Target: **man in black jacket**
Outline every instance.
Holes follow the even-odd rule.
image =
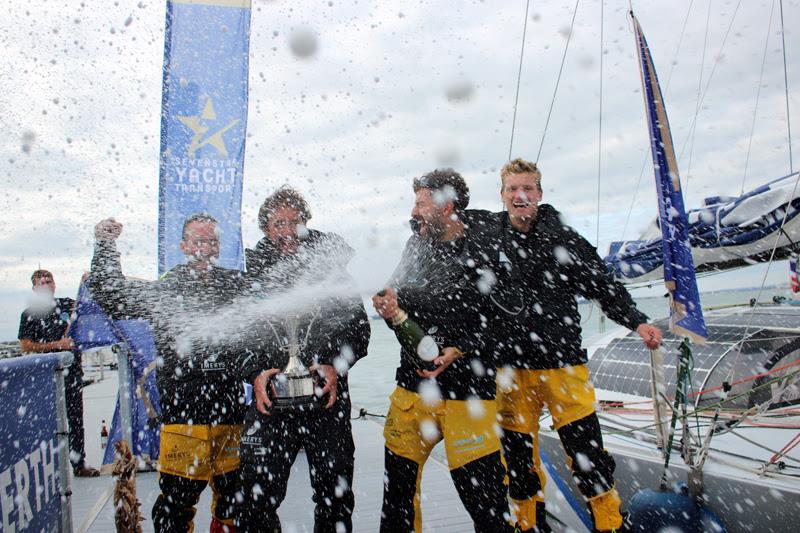
[[[291,469],[300,448],[304,448],[309,464],[315,509],[315,533],[352,531],[354,453],[347,371],[360,358],[366,355],[370,334],[368,316],[345,268],[354,252],[339,236],[308,229],[306,225],[311,216],[306,200],[295,190],[284,186],[266,199],[259,212],[259,225],[265,236],[254,249],[246,251],[247,277],[252,286],[254,298],[264,297],[264,314],[255,321],[248,347],[251,357],[245,362],[242,372],[246,381],[253,384],[255,398],[247,414],[242,436],[241,467],[242,502],[239,506],[237,525],[240,533],[281,531],[277,511],[284,498]],[[278,408],[273,404],[275,388],[288,361],[288,353],[298,353],[304,366],[310,369],[318,382],[315,398],[300,406]]]
[[[223,306],[232,302],[244,288],[241,273],[214,265],[219,253],[219,238],[216,220],[205,214],[197,214],[185,220],[180,247],[188,259],[186,264],[177,265],[156,282],[129,280],[124,277],[115,243],[123,227],[111,218],[98,223],[95,229],[96,243],[89,286],[98,304],[113,319],[143,318],[149,320],[153,329],[159,363],[156,380],[160,395],[161,411],[160,455],[158,465],[161,493],[154,504],[152,515],[155,531],[171,532],[187,532],[193,529],[194,508],[203,490],[210,483],[214,493],[212,505],[212,532],[220,532],[233,526],[233,510],[238,481],[238,447],[244,413],[243,385],[233,364],[237,353],[237,347],[221,342],[212,316]]]
[[[499,358],[497,405],[504,434],[501,440],[509,471],[509,492],[519,525],[526,531],[549,531],[545,518],[543,487],[545,478],[539,461],[537,431],[542,408],[547,405],[566,453],[579,489],[588,501],[596,531],[612,531],[621,527],[620,499],[614,487],[614,459],[604,450],[600,427],[594,406],[594,390],[589,380],[586,351],[581,348],[580,316],[576,299],[578,295],[597,301],[607,316],[618,323],[638,332],[650,349],[657,348],[661,340],[660,329],[647,324],[647,317],[639,311],[626,289],[614,280],[592,246],[574,230],[561,222],[558,212],[549,205],[542,205],[541,174],[534,163],[515,158],[501,169],[501,197],[508,212],[500,213],[502,228],[502,258],[505,268],[501,271],[500,284],[506,291],[516,290],[524,303],[519,308],[496,305],[493,323]]]
[[[422,469],[432,449],[443,439],[451,475],[462,502],[472,518],[477,532],[495,533],[511,529],[503,479],[505,474],[496,430],[495,391],[491,354],[484,349],[485,318],[490,308],[488,296],[495,278],[497,251],[489,237],[492,218],[478,222],[478,213],[472,213],[473,219],[467,220],[465,213],[469,200],[469,191],[462,177],[451,168],[431,172],[414,181],[415,203],[412,212],[412,227],[415,233],[408,241],[400,263],[386,289],[372,298],[375,308],[391,328],[402,327],[395,323],[400,309],[437,341],[440,351],[433,369],[424,367],[414,348],[403,346],[396,375],[397,386],[390,398],[391,403],[385,426],[385,482],[380,531],[385,532],[421,531],[420,488]]]
[[[31,304],[21,315],[18,337],[22,353],[48,353],[64,351],[73,351],[74,361],[64,373],[66,404],[69,427],[69,455],[75,477],[95,477],[100,475],[99,470],[85,464],[85,447],[83,413],[83,373],[81,356],[67,332],[75,304],[71,298],[54,298],[56,286],[53,275],[49,270],[38,269],[30,276],[34,293]]]

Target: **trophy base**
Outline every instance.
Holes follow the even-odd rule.
[[[272,400],[273,405],[271,410],[277,412],[301,412],[315,410],[319,408],[319,402],[316,396],[310,396],[286,397],[277,397]]]

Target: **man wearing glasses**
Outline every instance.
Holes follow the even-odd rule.
[[[95,228],[96,242],[89,285],[98,304],[113,319],[143,318],[149,320],[153,328],[159,362],[156,379],[160,395],[161,417],[160,455],[158,464],[160,492],[151,514],[157,532],[192,532],[195,507],[203,490],[210,484],[213,491],[211,533],[231,531],[238,478],[238,446],[244,412],[243,387],[233,363],[238,348],[216,333],[214,314],[240,294],[244,284],[240,272],[216,266],[220,248],[217,220],[206,214],[195,214],[185,220],[179,249],[186,255],[186,263],[176,266],[155,282],[125,279],[115,242],[123,227],[113,219],[102,220]]]

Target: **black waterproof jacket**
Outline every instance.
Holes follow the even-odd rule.
[[[250,288],[251,298],[263,297],[266,311],[254,324],[251,341],[246,343],[248,356],[242,368],[242,377],[250,383],[261,371],[271,368],[282,368],[288,360],[287,345],[291,342],[286,320],[291,318],[295,323],[297,339],[301,345],[301,358],[306,366],[316,363],[334,365],[340,375],[337,392],[338,401],[346,401],[349,406],[349,393],[346,371],[359,359],[366,355],[371,331],[364,305],[346,268],[353,255],[352,249],[339,235],[310,230],[308,235],[302,240],[297,253],[292,255],[282,255],[267,238],[263,238],[254,249],[246,249],[246,278]]]
[[[177,265],[155,282],[127,279],[123,276],[118,252],[113,242],[101,241],[95,245],[89,285],[95,300],[112,319],[147,319],[152,326],[158,359],[156,380],[160,395],[161,423],[169,424],[241,424],[244,417],[244,390],[236,366],[241,353],[237,336],[227,329],[228,324],[219,325],[220,317],[233,315],[224,305],[231,303],[244,288],[243,276],[238,271],[215,267],[199,275],[186,265]]]
[[[581,330],[577,296],[597,301],[605,314],[619,324],[633,330],[649,319],[639,311],[627,290],[613,278],[594,247],[573,229],[562,222],[559,213],[549,204],[541,204],[534,225],[527,233],[520,232],[511,226],[507,212],[497,213],[502,227],[501,262],[504,266],[500,271],[496,293],[505,295],[505,301],[496,298],[491,322],[498,365],[530,369],[550,369],[587,363],[587,354],[581,347]]]
[[[415,234],[408,240],[399,264],[388,283],[398,294],[398,306],[434,338],[440,348],[455,347],[465,353],[435,379],[443,398],[463,400],[472,397],[491,399],[495,397],[494,367],[491,349],[486,349],[487,318],[493,309],[489,298],[496,276],[498,254],[496,237],[499,231],[496,217],[485,211],[469,210],[464,214],[465,234],[463,238],[449,242],[432,242]],[[422,380],[415,371],[421,368],[421,361],[415,352],[401,348],[400,364],[396,372],[397,385],[416,393]]]

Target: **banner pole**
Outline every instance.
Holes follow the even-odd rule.
[[[663,354],[660,347],[654,350],[650,350],[651,376],[651,390],[653,399],[654,413],[656,428],[657,445],[665,455],[667,452],[668,430],[667,426],[669,422],[665,415],[668,408],[666,401],[666,383],[663,362]]]
[[[132,396],[130,388],[129,359],[129,347],[127,343],[123,342],[113,345],[113,350],[117,353],[118,361],[119,397],[120,419],[120,423],[122,439],[128,443],[130,449],[133,450],[132,433],[132,424],[131,401]]]
[[[61,479],[61,519],[63,532],[72,533],[72,527],[71,498],[72,494],[69,468],[70,462],[69,457],[70,453],[69,446],[69,432],[66,402],[64,372],[74,360],[72,352],[64,352],[59,355],[59,363],[54,374],[54,380],[57,417],[57,430],[56,435],[58,444],[59,466],[59,475]]]

